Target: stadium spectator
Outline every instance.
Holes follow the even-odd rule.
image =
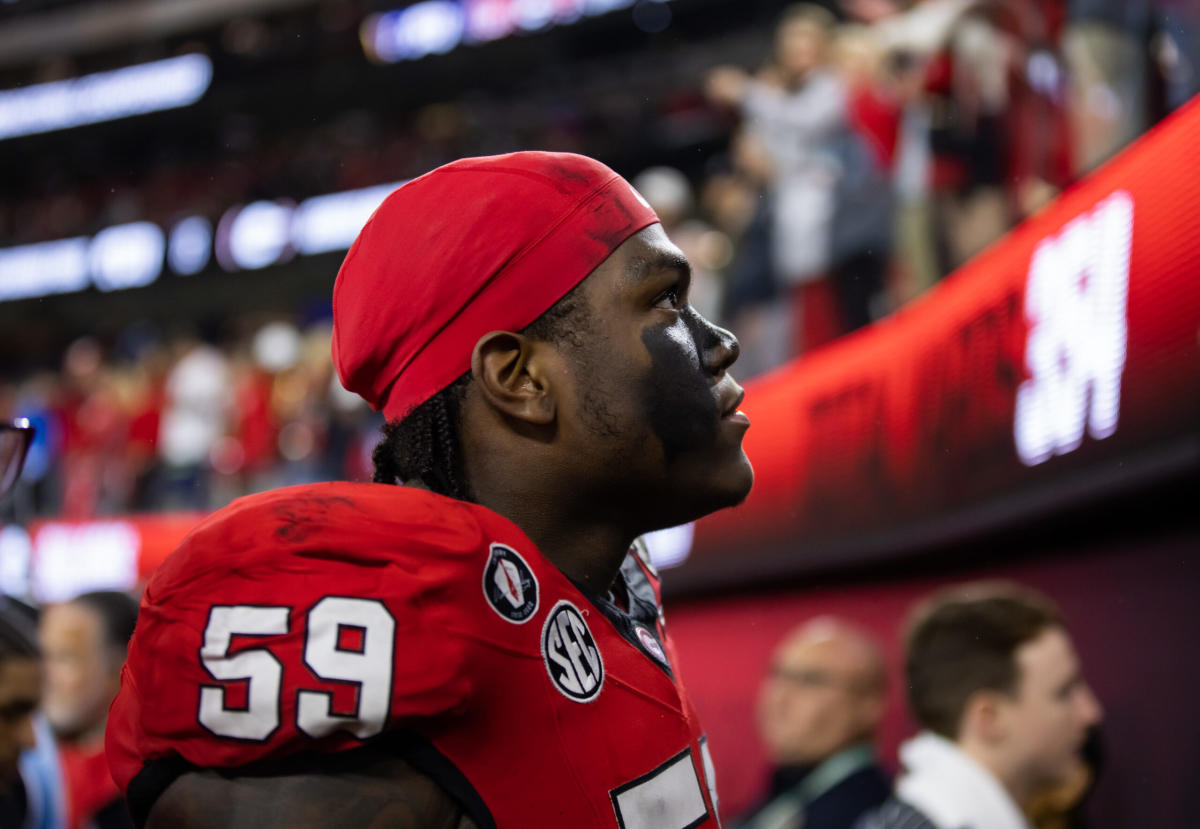
[[[66,813],[59,760],[52,735],[44,717],[36,712],[42,689],[42,667],[36,641],[36,610],[7,596],[0,596],[0,826],[24,829],[63,829]],[[13,456],[0,456],[0,472],[11,470],[7,463]]]
[[[109,706],[120,687],[120,675],[137,617],[137,604],[129,595],[111,590],[83,594],[70,601],[49,606],[43,610],[38,632],[45,665],[45,690],[42,707],[58,740],[68,797],[70,829],[114,829],[131,825],[125,805],[110,775],[104,753],[104,731]]]
[[[1080,664],[1059,611],[1042,595],[1015,586],[983,584],[957,588],[935,596],[919,610],[907,636],[905,670],[910,708],[924,731],[901,747],[900,756],[905,769],[893,796],[866,824],[873,829],[1029,829],[1025,808],[1050,787],[1071,785],[1083,767],[1082,753],[1089,729],[1100,721],[1101,707],[1083,678]]]
[[[28,619],[8,597],[0,597],[0,826],[24,826],[27,809],[27,800],[19,771],[19,762],[22,752],[36,748],[33,714],[40,697],[41,681],[36,642]],[[0,498],[6,496],[19,477],[33,434],[26,421],[0,424]]]
[[[157,443],[161,462],[162,505],[176,508],[209,508],[211,449],[228,428],[234,400],[227,356],[213,345],[196,341],[182,341],[176,345],[180,355],[166,378],[164,407],[162,412]]]
[[[1069,108],[1071,116],[1075,172],[1081,175],[1097,167],[1143,132],[1148,125],[1147,78],[1149,59],[1146,48],[1151,26],[1152,0],[1068,0],[1068,21],[1062,42],[1070,77]]]
[[[766,192],[771,176],[770,161],[760,142],[743,128],[731,138],[728,170],[713,175],[705,188],[705,200],[709,214],[733,242],[733,255],[730,262],[723,308],[723,320],[736,330],[744,348],[744,372],[748,377],[760,374],[785,362],[791,354],[789,308],[783,300],[784,293],[776,278],[772,258],[772,217]]]
[[[34,749],[36,745],[33,716],[40,697],[41,683],[36,644],[28,620],[9,599],[0,596],[0,824],[7,826],[24,826],[28,808],[24,784],[20,776],[19,763],[22,752]],[[19,476],[32,436],[26,422],[0,424],[0,497],[6,495]]]
[[[831,144],[838,167],[834,214],[831,226],[831,278],[844,331],[849,332],[865,326],[885,312],[883,293],[891,259],[895,202],[892,181],[892,168],[899,134],[901,103],[885,71],[884,50],[876,32],[866,26],[842,25],[833,40],[833,65],[847,92],[847,128]]]
[[[37,649],[28,620],[7,597],[0,597],[0,825],[18,827],[24,825],[28,807],[24,784],[20,775],[19,763],[22,753],[34,749],[36,745],[33,718],[41,693],[41,678]]]
[[[776,278],[796,308],[791,318],[793,353],[808,350],[839,335],[841,328],[828,278],[833,259],[832,232],[840,167],[834,146],[848,130],[846,89],[828,64],[828,52],[836,18],[826,9],[809,3],[788,7],[777,27],[774,61],[755,78],[737,66],[720,66],[710,71],[706,90],[714,102],[740,109],[747,133],[762,147],[770,164],[771,232],[772,264]]]
[[[871,636],[844,621],[820,617],[791,631],[777,648],[759,694],[757,710],[760,734],[774,767],[768,794],[738,826],[743,829],[850,829],[863,814],[885,802],[890,792],[890,780],[877,762],[873,742],[883,714],[885,699],[885,671],[879,647]]]

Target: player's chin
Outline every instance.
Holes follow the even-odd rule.
[[[697,517],[742,503],[750,493],[754,480],[753,466],[739,445],[735,451],[724,452],[718,462],[711,465],[704,475],[696,476],[692,491],[696,501]]]
[[[752,464],[740,446],[736,457],[727,472],[728,479],[727,486],[732,501],[728,506],[740,504],[747,498],[753,486],[754,480],[754,472]]]

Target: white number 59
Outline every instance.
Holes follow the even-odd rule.
[[[390,704],[395,619],[379,600],[328,596],[316,603],[307,614],[304,653],[304,663],[322,681],[356,685],[356,710],[351,714],[335,714],[332,709],[332,692],[299,688],[296,699],[296,726],[311,737],[323,737],[341,728],[363,739],[381,732],[385,724]],[[280,707],[284,669],[278,658],[266,647],[246,648],[230,655],[229,650],[234,636],[262,637],[288,633],[290,607],[239,605],[211,607],[200,655],[201,664],[215,680],[247,682],[245,707],[229,707],[224,686],[214,685],[201,687],[198,717],[201,726],[220,737],[265,742],[280,726]],[[358,633],[357,644],[342,644],[343,632]]]

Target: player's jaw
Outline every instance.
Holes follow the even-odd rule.
[[[693,520],[713,511],[740,503],[748,494],[753,481],[753,470],[742,448],[742,441],[750,420],[739,410],[745,392],[726,370],[728,363],[715,369],[710,365],[687,364],[683,361],[657,360],[643,394],[648,418],[662,449],[668,493],[664,500],[673,502],[673,522],[678,523]]]

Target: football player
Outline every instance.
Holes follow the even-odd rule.
[[[204,522],[151,577],[108,730],[109,763],[138,823],[154,827],[609,827],[669,829],[718,826],[716,791],[705,738],[686,693],[660,611],[657,575],[635,538],[742,501],[754,476],[741,444],[749,420],[739,410],[743,392],[727,371],[739,355],[737,340],[688,306],[689,265],[637,191],[603,164],[577,155],[531,152],[452,162],[398,188],[371,217],[345,259],[334,287],[333,359],[342,382],[386,415],[385,438],[375,451],[376,484],[313,484],[243,498]]]

